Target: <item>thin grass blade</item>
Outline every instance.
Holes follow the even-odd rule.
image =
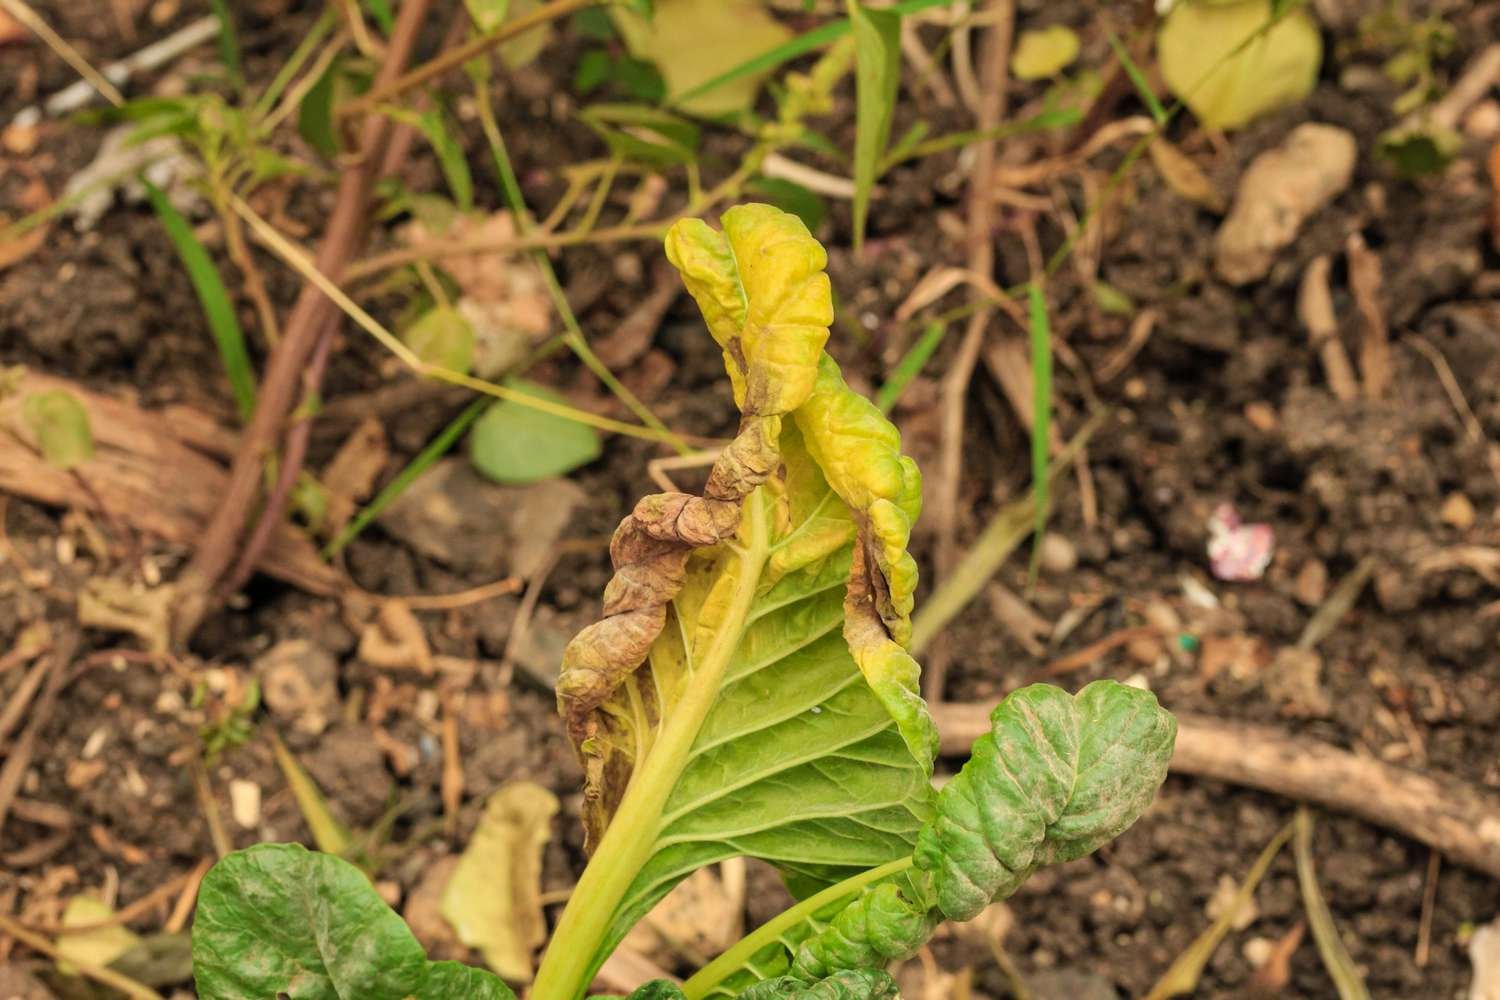
[[[247,350],[243,331],[239,324],[231,298],[215,265],[189,224],[160,188],[142,178],[153,208],[164,227],[187,271],[203,310],[226,372],[242,421],[248,423],[255,406],[256,379]]]
[[[901,62],[900,40],[901,16],[890,11],[867,8],[857,0],[847,0],[847,8],[854,35],[856,56],[856,138],[854,164],[853,228],[855,253],[862,249],[870,197],[889,138],[900,76]]]
[[[1028,285],[1031,362],[1033,386],[1033,416],[1030,441],[1035,508],[1033,518],[1034,544],[1028,579],[1034,584],[1039,570],[1041,545],[1050,511],[1050,486],[1048,472],[1052,423],[1052,354],[1050,320],[1045,296],[1040,285],[1035,280]]]
[[[948,331],[950,325],[934,321],[926,327],[921,336],[901,359],[889,378],[876,394],[876,402],[883,413],[889,413],[914,377],[918,375],[940,346]]]
[[[1308,810],[1302,807],[1294,818],[1295,836],[1293,847],[1301,893],[1310,928],[1319,954],[1341,1000],[1370,1000],[1370,994],[1360,973],[1342,940],[1317,880],[1312,852],[1313,821]]]

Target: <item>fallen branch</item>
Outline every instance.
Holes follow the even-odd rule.
[[[1449,775],[1419,773],[1346,751],[1317,740],[1291,736],[1270,727],[1178,713],[1179,732],[1171,772],[1247,786],[1355,816],[1426,844],[1453,860],[1500,879],[1500,797]],[[944,754],[967,754],[973,741],[989,730],[989,704],[950,703],[932,706]]]
[[[0,407],[0,424],[27,433],[14,411],[30,393],[62,389],[78,401],[88,414],[96,455],[75,472],[90,488],[81,490],[74,473],[50,465],[23,439],[0,432],[0,491],[52,506],[75,508],[98,513],[108,520],[183,546],[195,545],[223,499],[228,478],[224,467],[203,452],[220,450],[222,442],[208,431],[212,419],[179,406],[159,413],[147,411],[127,401],[96,393],[69,380],[27,371],[13,397]],[[285,520],[273,532],[258,564],[266,573],[314,594],[335,594],[345,587],[344,575],[321,561],[310,539]]]

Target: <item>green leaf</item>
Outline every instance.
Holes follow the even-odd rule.
[[[882,970],[844,970],[817,982],[811,983],[792,977],[782,977],[757,983],[739,995],[739,1000],[900,1000],[897,984]]]
[[[992,902],[1012,894],[1036,867],[1082,858],[1127,829],[1149,805],[1165,776],[1175,740],[1176,723],[1150,692],[1108,681],[1095,681],[1073,696],[1051,685],[1030,685],[1009,695],[991,714],[992,731],[975,742],[970,760],[938,796],[936,817],[922,832],[914,856],[917,869],[931,874],[937,910],[950,919],[969,920]]]
[[[316,151],[326,158],[333,159],[338,155],[339,146],[334,123],[334,102],[337,77],[340,70],[340,61],[335,58],[303,98],[298,110],[298,132]]]
[[[178,212],[164,192],[143,177],[142,181],[152,206],[168,235],[192,282],[229,381],[242,421],[248,423],[255,406],[256,379],[249,357],[244,335],[228,292],[215,265],[185,218]]]
[[[446,117],[440,108],[434,107],[418,115],[419,128],[428,140],[436,155],[449,188],[461,210],[467,211],[473,207],[474,198],[472,178],[462,145],[449,130]]]
[[[1030,441],[1033,495],[1035,499],[1033,557],[1029,577],[1034,581],[1039,570],[1042,541],[1051,507],[1048,469],[1051,450],[1052,426],[1052,352],[1050,320],[1044,293],[1036,280],[1028,283],[1029,325],[1033,402]]]
[[[295,844],[263,844],[228,855],[212,868],[201,885],[193,931],[194,979],[202,1000],[263,1000],[284,995],[292,1000],[450,1000],[473,997],[485,1000],[515,1000],[510,990],[493,975],[447,963],[430,963],[402,919],[381,900],[365,876],[355,866],[330,855],[310,852]]]
[[[402,333],[402,340],[423,362],[467,375],[473,367],[475,349],[475,333],[471,325],[456,308],[449,306],[438,306],[429,310]]]
[[[1322,40],[1317,25],[1303,9],[1274,12],[1271,0],[1247,0],[1227,5],[1179,2],[1167,17],[1157,36],[1158,61],[1167,85],[1208,128],[1238,129],[1260,115],[1303,100],[1315,86],[1322,58]]]
[[[757,177],[748,182],[745,187],[747,192],[763,196],[779,208],[800,218],[810,231],[816,231],[827,215],[828,207],[825,199],[800,184],[783,178]]]
[[[688,113],[711,116],[747,110],[753,102],[766,72],[749,72],[709,93],[689,98],[682,96],[717,74],[723,65],[738,63],[786,40],[792,33],[771,16],[759,0],[660,0],[653,19],[616,5],[609,11],[632,56],[656,63],[676,107]]]
[[[1420,125],[1413,127],[1398,126],[1381,133],[1377,140],[1376,153],[1391,165],[1399,176],[1406,179],[1435,175],[1446,169],[1462,148],[1462,136],[1451,130],[1429,125]]]
[[[43,458],[50,464],[61,469],[73,469],[86,462],[94,456],[94,445],[88,413],[74,395],[59,389],[30,393],[22,403],[22,415],[35,437]]]
[[[666,248],[722,350],[741,417],[739,434],[717,458],[703,496],[664,494],[643,499],[614,535],[615,578],[606,589],[605,616],[570,642],[557,688],[560,707],[586,773],[584,816],[593,858],[556,930],[535,982],[536,996],[577,996],[616,941],[676,883],[701,866],[738,855],[760,858],[780,868],[794,894],[805,895],[908,854],[929,809],[935,732],[916,691],[916,667],[901,646],[916,580],[906,542],[920,502],[920,476],[899,450],[899,435],[870,402],[850,391],[823,350],[833,312],[824,252],[798,218],[767,205],[744,205],[725,211],[720,232],[695,219],[678,222],[668,234]]]
[[[238,85],[242,80],[242,73],[240,49],[232,13],[227,0],[210,0],[210,5],[218,22],[217,42],[220,59],[231,79]]]
[[[870,197],[888,141],[900,78],[901,58],[900,44],[901,16],[888,10],[869,9],[857,0],[846,0],[856,46],[856,96],[857,116],[854,173],[855,192],[853,202],[854,245],[856,252],[862,247]]]
[[[506,18],[510,0],[464,0],[465,6],[480,33],[488,33],[501,25]]]
[[[476,470],[498,482],[508,484],[526,484],[562,475],[597,458],[602,451],[597,432],[586,425],[509,400],[502,400],[495,403],[477,420],[469,439],[470,458]],[[518,380],[506,382],[509,387],[540,398],[560,403],[565,402],[560,396],[538,385]]]
[[[606,144],[614,155],[626,160],[663,168],[695,161],[701,132],[695,124],[668,112],[640,105],[612,103],[601,103],[585,108],[578,113],[578,119],[597,134]]]
[[[389,0],[362,0],[364,6],[369,10],[371,15],[376,21],[383,33],[389,35],[394,27],[394,17]]]
[[[691,1000],[732,998],[756,981],[787,974],[809,983],[851,968],[875,970],[916,953],[943,918],[969,919],[992,902],[1012,893],[1037,866],[1081,857],[1126,828],[1145,810],[1165,774],[1175,735],[1175,723],[1148,692],[1101,680],[1074,696],[1041,684],[1012,693],[992,714],[992,732],[975,742],[973,757],[937,797],[935,817],[921,831],[914,856],[900,859],[831,887],[771,919],[688,980],[683,990]]]
[[[882,412],[889,413],[899,399],[905,388],[933,356],[948,332],[949,324],[934,322],[925,327],[922,335],[905,354],[877,393],[876,402]]]
[[[1019,35],[1011,61],[1012,72],[1019,80],[1039,80],[1055,76],[1076,60],[1080,50],[1080,41],[1076,32],[1064,25],[1054,25],[1047,28],[1024,31]]]
[[[575,70],[573,81],[573,90],[580,95],[587,95],[602,86],[612,78],[614,66],[610,54],[603,50],[591,50],[583,55]]]
[[[1150,112],[1154,122],[1159,126],[1165,126],[1168,120],[1167,112],[1158,99],[1149,79],[1132,57],[1128,50],[1112,30],[1107,32],[1108,41],[1140,98]]]

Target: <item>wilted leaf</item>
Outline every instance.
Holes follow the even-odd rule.
[[[272,744],[274,754],[314,841],[322,851],[332,855],[338,855],[348,851],[354,840],[346,827],[334,816],[317,784],[279,738],[273,737]]]
[[[638,13],[615,7],[610,9],[614,21],[633,56],[655,62],[667,85],[669,97],[682,94],[722,73],[724,69],[741,63],[788,40],[793,32],[775,20],[758,0],[658,0],[654,17],[649,21]],[[752,103],[767,72],[746,75],[683,103],[682,110],[699,115],[716,115],[746,110]]]
[[[557,799],[549,790],[528,781],[505,785],[490,796],[483,815],[442,896],[442,913],[464,943],[481,951],[488,965],[507,980],[525,982],[532,978],[534,951],[546,941],[546,924],[539,897],[543,851],[551,835],[550,825],[560,806]]]
[[[1199,166],[1164,138],[1158,138],[1149,145],[1149,151],[1152,161],[1163,180],[1178,195],[1213,212],[1222,214],[1227,208],[1227,199],[1213,184]]]
[[[1080,49],[1080,39],[1072,29],[1064,25],[1055,25],[1044,29],[1023,31],[1019,36],[1011,62],[1012,72],[1020,80],[1036,80],[1054,76],[1075,61]]]
[[[142,939],[120,923],[91,930],[62,934],[55,940],[59,956],[59,970],[67,974],[75,973],[74,962],[97,967],[107,966],[139,944]],[[69,900],[60,922],[63,928],[80,927],[100,923],[113,918],[114,912],[110,906],[92,896],[78,895]]]
[[[598,433],[589,426],[509,400],[501,400],[490,407],[475,423],[469,439],[470,457],[476,469],[498,483],[522,485],[562,475],[597,458],[601,451]],[[562,398],[540,386],[519,380],[512,380],[506,384],[513,389],[556,402],[563,402]]]
[[[79,401],[65,390],[49,390],[30,394],[22,405],[23,417],[34,435],[43,458],[50,464],[63,469],[73,469],[93,457],[94,446],[88,414]]]
[[[402,334],[402,340],[424,363],[435,365],[467,375],[473,366],[475,347],[475,333],[468,321],[452,306],[438,306],[425,313]]]
[[[1157,37],[1158,60],[1167,85],[1207,127],[1226,129],[1241,127],[1262,114],[1305,99],[1316,83],[1322,56],[1322,40],[1316,24],[1306,12],[1297,9],[1287,14],[1264,34],[1257,35],[1274,17],[1272,0],[1249,0],[1225,4],[1207,4],[1193,0],[1181,0],[1168,15]]]

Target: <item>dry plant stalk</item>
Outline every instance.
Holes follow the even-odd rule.
[[[1360,371],[1367,399],[1380,399],[1386,395],[1393,378],[1387,323],[1380,299],[1383,278],[1380,257],[1368,247],[1361,234],[1352,233],[1346,243],[1350,287],[1362,319],[1364,329],[1359,358]]]
[[[1304,272],[1298,295],[1298,316],[1309,336],[1310,343],[1318,351],[1330,390],[1342,402],[1353,402],[1359,398],[1359,388],[1350,360],[1338,335],[1338,325],[1334,311],[1329,286],[1330,258],[1326,255],[1320,255],[1310,262]]]

